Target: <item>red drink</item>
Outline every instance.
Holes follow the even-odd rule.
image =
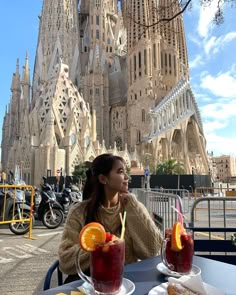
[[[91,252],[90,261],[91,272],[91,276],[95,291],[96,294],[100,294],[99,292],[106,294],[115,294],[119,292],[122,283],[123,275],[123,271],[125,255],[125,244],[123,240],[116,240],[111,242],[110,242],[97,246],[95,251]]]
[[[194,245],[192,237],[192,233],[189,231],[183,232],[180,237],[182,246],[182,250],[178,251],[175,251],[171,249],[171,235],[172,231],[173,230],[169,229],[165,232],[166,243],[165,252],[166,260],[169,266],[165,265],[171,270],[182,274],[185,274],[191,272],[194,249]]]

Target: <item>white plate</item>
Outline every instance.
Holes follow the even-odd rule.
[[[159,271],[163,274],[164,274],[168,276],[177,277],[177,278],[182,276],[183,274],[178,273],[173,271],[170,271],[163,263],[159,263],[156,267],[158,271]],[[201,273],[201,269],[198,267],[194,265],[192,265],[192,268],[189,274],[186,275],[190,276],[193,276]]]
[[[133,282],[125,278],[123,278],[121,289],[120,292],[116,295],[129,295],[133,293],[135,289],[135,286]],[[94,291],[92,285],[91,285],[86,282],[79,287],[79,289],[87,295],[94,295]]]
[[[164,283],[155,287],[149,291],[148,295],[167,295],[167,289],[168,283]],[[222,291],[206,283],[203,283],[205,288],[208,295],[224,295],[226,294]]]

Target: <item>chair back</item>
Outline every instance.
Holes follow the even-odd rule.
[[[49,268],[46,274],[44,281],[44,286],[43,290],[47,290],[51,288],[52,277],[53,277],[54,272],[56,272],[56,284],[57,286],[61,286],[63,283],[63,275],[59,267],[59,260],[57,260],[53,262],[53,263]]]

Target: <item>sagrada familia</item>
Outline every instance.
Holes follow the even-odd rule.
[[[18,59],[11,87],[11,99],[5,114],[2,133],[2,167],[4,171],[14,171],[16,164],[21,168],[23,178],[27,183],[38,185],[43,175],[55,175],[59,168],[67,175],[72,175],[75,166],[86,161],[92,161],[99,153],[110,152],[123,156],[130,167],[143,167],[145,155],[150,155],[153,165],[171,158],[183,163],[186,173],[191,173],[193,169],[198,169],[199,173],[207,173],[209,168],[206,145],[200,114],[189,80],[189,70],[183,20],[181,14],[170,21],[160,21],[164,18],[170,18],[180,10],[178,0],[174,6],[172,0],[153,1],[149,0],[94,0],[44,0],[39,20],[39,34],[31,84],[28,53],[21,73]]]

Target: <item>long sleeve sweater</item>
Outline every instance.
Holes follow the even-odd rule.
[[[163,237],[160,231],[156,226],[150,216],[145,206],[133,195],[129,195],[125,197],[126,200],[124,208],[119,202],[118,206],[109,208],[99,207],[96,221],[101,223],[104,226],[105,230],[119,237],[120,235],[121,223],[119,213],[124,211],[125,209],[126,213],[125,247],[125,264],[133,263],[140,259],[144,259],[159,254]],[[60,268],[64,274],[76,274],[75,257],[80,248],[78,240],[79,233],[85,224],[88,201],[84,201],[73,206],[70,210],[65,224],[61,242],[59,246],[59,256]],[[82,254],[80,258],[80,264],[83,271],[89,268],[89,253],[82,251]]]

